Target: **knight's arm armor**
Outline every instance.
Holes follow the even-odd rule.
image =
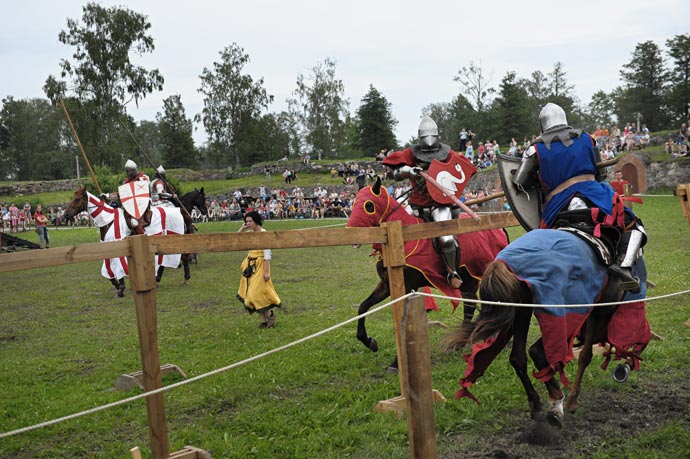
[[[535,147],[532,144],[524,153],[520,166],[513,177],[512,181],[518,188],[527,189],[533,187],[536,183],[536,179],[539,165]]]
[[[399,181],[404,179],[411,178],[418,178],[421,174],[422,168],[405,165],[402,166],[394,170],[394,179]]]

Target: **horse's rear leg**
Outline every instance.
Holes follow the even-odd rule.
[[[527,396],[531,417],[535,418],[542,410],[541,400],[531,381],[528,371],[528,365],[526,347],[527,339],[532,311],[531,309],[523,308],[516,311],[515,319],[513,325],[513,343],[509,360],[522,384]]]
[[[116,290],[117,296],[121,298],[124,297],[125,285],[124,277],[120,279],[110,278],[109,280]]]
[[[553,377],[544,383],[547,389],[548,395],[548,406],[546,412],[546,418],[550,425],[559,429],[563,427],[564,407],[564,395],[556,379]],[[548,366],[542,339],[541,338],[530,347],[530,356],[539,372]]]
[[[165,268],[162,264],[158,269],[157,272],[156,279],[156,283],[159,283],[161,280],[163,276]]]

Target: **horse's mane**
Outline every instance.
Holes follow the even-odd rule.
[[[472,344],[483,341],[500,331],[509,330],[512,325],[515,314],[515,307],[498,305],[482,304],[480,313],[475,322],[464,321],[461,325],[446,336],[443,341],[445,348],[451,350],[459,350],[467,344]],[[519,303],[531,301],[531,295],[528,285],[516,277],[510,270],[505,263],[499,260],[494,260],[486,269],[480,284],[479,295],[480,299],[486,301],[512,303]]]

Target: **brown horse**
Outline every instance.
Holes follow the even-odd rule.
[[[453,289],[447,283],[443,262],[433,246],[433,241],[428,239],[405,242],[406,264],[404,271],[405,287],[407,291],[417,290],[426,286],[437,288],[448,296],[475,299],[480,280],[485,267],[494,259],[496,254],[508,244],[508,236],[502,228],[456,235],[460,256],[457,270],[463,281],[460,290]],[[351,227],[372,227],[388,221],[400,220],[404,226],[425,223],[422,219],[410,215],[388,192],[378,178],[374,185],[362,188],[357,194],[347,225]],[[391,295],[390,291],[387,270],[380,259],[375,266],[380,280],[373,291],[359,306],[358,314],[362,314]],[[365,325],[365,318],[360,318],[357,327],[357,339],[374,352],[379,351],[376,339],[368,336]],[[475,307],[468,304],[464,306],[464,319],[471,320]],[[381,248],[375,245],[374,249],[380,253]],[[395,362],[391,368],[398,367]]]
[[[476,400],[468,390],[512,338],[512,347],[509,359],[526,392],[531,415],[535,420],[544,416],[553,427],[561,428],[563,421],[564,407],[570,411],[576,410],[583,374],[592,357],[592,344],[608,344],[616,350],[606,358],[623,359],[627,362],[614,371],[614,378],[621,382],[620,369],[639,368],[639,355],[649,341],[650,333],[644,310],[644,300],[646,293],[646,268],[641,257],[634,267],[634,273],[640,278],[643,288],[639,294],[624,293],[616,278],[608,279],[606,266],[588,243],[571,232],[547,229],[530,231],[509,245],[486,270],[480,285],[480,297],[483,302],[534,304],[534,308],[483,303],[476,321],[463,323],[444,338],[447,348],[457,350],[474,343],[456,398],[468,396]],[[532,314],[537,317],[542,335],[529,349],[529,354],[536,367],[533,377],[545,383],[548,394],[546,412],[528,374],[526,346]],[[583,349],[579,356],[576,379],[566,400],[555,375],[560,374],[562,383],[567,386],[568,382],[563,372],[564,367],[573,356],[572,347],[576,337],[584,340]],[[640,300],[626,305],[591,308],[592,304],[599,302],[616,302],[624,300]],[[545,305],[564,305],[555,309]]]

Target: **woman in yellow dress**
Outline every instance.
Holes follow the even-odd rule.
[[[260,250],[250,250],[241,265],[241,277],[237,297],[243,304],[246,310],[251,313],[258,312],[260,319],[259,328],[273,328],[275,324],[275,317],[273,308],[280,307],[281,303],[271,279],[270,261],[272,256],[270,249]],[[262,226],[263,220],[260,214],[255,211],[245,213],[244,223],[237,232],[257,232],[266,231]]]

